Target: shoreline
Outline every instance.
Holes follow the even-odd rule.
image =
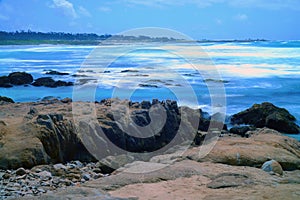
[[[12,98],[0,95],[0,102],[2,102],[0,106],[6,104],[5,102],[9,103],[20,104],[26,104],[30,105],[45,104],[66,103],[73,103],[72,98],[68,97],[60,98],[62,97],[49,96],[45,96],[36,101],[19,101],[15,102]],[[185,104],[181,105],[179,105],[177,101],[172,99],[159,99],[153,98],[152,101],[164,102],[169,101],[174,101],[179,108],[186,107],[190,109],[196,110],[200,110],[201,114],[207,119],[210,119],[212,116],[217,115],[224,114],[220,113],[210,113],[206,111],[200,106],[199,105],[196,107],[192,105]],[[147,102],[151,103],[151,100],[147,100],[133,101],[125,98],[121,98],[115,97],[117,98],[104,98],[97,101],[98,100],[92,101],[79,101],[73,102],[76,103],[88,103],[103,104],[103,102],[116,100],[121,102],[125,102],[131,104],[135,103],[140,104],[143,102]],[[249,109],[250,108],[246,108],[245,110],[240,109],[237,113],[233,113],[229,114],[225,113],[224,124],[231,128],[235,126],[249,126],[254,125],[250,123],[248,125],[247,123],[243,124],[244,123],[232,124],[230,121],[232,116],[233,116],[244,111]],[[300,131],[297,133],[288,133],[282,132],[282,134],[284,134],[288,136],[291,135],[297,136],[298,134],[300,137]],[[299,125],[298,123],[300,120],[292,116],[295,119],[291,120],[294,121],[296,125],[300,126]],[[261,104],[267,103],[272,105],[276,107],[277,109],[278,107],[269,102],[262,102]],[[256,105],[261,105],[258,103],[254,103],[253,102],[252,107]],[[284,108],[280,108],[281,109],[286,110],[289,115],[289,111]]]
[[[176,184],[181,184],[186,177],[192,185],[197,184],[193,178],[201,178],[205,174],[206,180],[198,190],[207,191],[212,196],[216,190],[221,191],[239,189],[239,196],[243,195],[245,191],[257,185],[264,189],[272,181],[279,185],[277,189],[284,191],[283,185],[289,184],[292,192],[300,183],[300,179],[294,176],[300,171],[300,153],[298,147],[300,143],[272,129],[240,126],[236,126],[234,130],[228,130],[224,124],[213,121],[218,129],[210,130],[208,126],[210,122],[200,110],[177,106],[177,101],[159,101],[159,100],[136,102],[114,99],[106,99],[96,103],[74,102],[69,98],[64,100],[52,99],[38,102],[22,103],[11,103],[7,102],[0,105],[0,169],[0,185],[4,185],[0,191],[3,198],[12,197],[16,200],[35,199],[56,199],[62,196],[70,196],[77,199],[83,192],[89,198],[94,198],[103,195],[107,199],[117,197],[128,198],[134,196],[143,199],[140,194],[133,192],[132,187],[142,188],[149,186],[157,188],[163,183],[172,183],[170,194],[178,196],[186,194],[181,188],[177,188]],[[144,127],[151,123],[149,116],[156,116],[153,121],[158,117],[158,122],[162,121],[155,111],[156,105],[162,106],[166,112],[166,121],[162,130],[156,135],[147,139],[129,136],[119,129],[117,123],[125,123],[130,119],[139,126]],[[254,105],[247,111],[264,112],[270,112],[266,118],[273,119],[271,112],[276,112],[282,116],[291,117],[285,110],[268,103]],[[266,162],[273,158],[281,166],[279,172],[275,169],[266,172],[260,168]],[[217,136],[217,142],[213,149],[204,157],[199,154],[202,148],[210,145],[212,141],[205,137]],[[155,152],[173,140],[174,134],[178,137],[175,144],[163,151]],[[238,114],[233,116],[236,123],[240,120],[248,120]],[[193,190],[191,199],[199,198],[199,193]],[[108,145],[108,140],[123,151],[117,150]],[[178,123],[185,128],[178,132]],[[144,169],[142,174],[136,173],[137,169]],[[80,126],[76,126],[76,121],[82,119]],[[87,141],[81,136],[80,132],[85,134]],[[176,187],[180,194],[173,194]],[[74,111],[72,103],[78,107]],[[95,112],[96,119],[90,117]],[[99,128],[91,128],[98,123]],[[148,199],[151,194],[145,193]],[[243,111],[240,115],[248,115]],[[190,135],[194,130],[196,135]],[[129,192],[123,192],[127,187]],[[100,128],[103,132],[96,131]],[[92,137],[96,133],[98,137]]]

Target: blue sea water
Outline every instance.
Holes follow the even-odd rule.
[[[49,70],[71,73],[70,75],[62,76],[51,76],[57,80],[74,81],[78,85],[74,87],[49,88],[28,86],[16,86],[12,88],[0,88],[0,95],[10,97],[19,102],[36,101],[47,96],[53,96],[61,98],[68,97],[73,97],[78,100],[98,100],[111,97],[128,98],[135,101],[148,100],[155,98],[162,99],[173,99],[178,100],[180,104],[201,108],[206,111],[212,113],[211,105],[219,101],[226,110],[226,114],[231,115],[250,107],[255,103],[270,102],[280,107],[284,107],[300,121],[300,41],[264,41],[262,42],[240,42],[222,43],[218,42],[202,43],[174,43],[160,44],[156,43],[146,44],[113,44],[97,46],[46,45],[24,46],[0,46],[0,76],[17,71],[25,71],[32,74],[35,78],[50,76],[45,74]],[[227,102],[222,102],[223,98]]]

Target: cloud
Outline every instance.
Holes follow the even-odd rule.
[[[9,20],[9,17],[4,15],[0,14],[0,20],[6,21]],[[0,0],[0,2],[1,2],[1,1]]]
[[[102,6],[98,8],[101,12],[111,12],[112,10],[110,7]]]
[[[88,17],[92,17],[91,13],[85,8],[81,6],[79,6],[79,13],[84,16]]]
[[[53,4],[49,7],[54,8],[56,8],[62,10],[64,14],[65,15],[74,19],[77,18],[78,18],[78,16],[74,8],[73,4],[66,0],[53,0]]]
[[[158,7],[177,6],[182,6],[188,4],[196,5],[199,7],[207,7],[212,5],[216,3],[221,3],[225,1],[226,0],[187,0],[183,1],[165,0],[143,0],[145,1],[137,0],[121,0],[121,1],[126,3],[129,5],[141,5],[154,7]]]
[[[274,0],[270,1],[262,0],[243,0],[245,1],[237,0],[232,0],[227,2],[229,3],[227,4],[238,7],[254,7],[267,9],[272,10],[278,10],[285,9],[296,10],[300,10],[300,1],[298,0]]]
[[[153,7],[161,7],[176,6],[191,5],[195,5],[201,8],[203,8],[211,6],[218,4],[223,4],[236,7],[259,8],[275,10],[283,9],[300,10],[300,1],[298,0],[268,0],[270,1],[264,0],[186,0],[182,1],[166,0],[114,0],[117,2],[126,3],[124,4],[131,5],[139,5]]]
[[[234,19],[238,20],[239,21],[244,21],[248,20],[248,16],[245,14],[239,14],[235,16],[234,15]]]

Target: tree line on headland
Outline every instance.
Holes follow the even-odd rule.
[[[22,31],[8,32],[4,31],[0,31],[0,45],[24,45],[47,44],[56,44],[85,45],[83,44],[90,45],[97,45],[105,41],[116,42],[196,42],[200,43],[213,42],[242,42],[263,41],[267,41],[263,39],[259,39],[231,40],[207,40],[189,41],[182,39],[175,39],[171,37],[152,37],[141,35],[137,36],[121,35],[116,35],[106,34],[100,35],[93,33],[75,33],[53,32],[46,32],[48,33],[31,31],[31,30],[26,31]]]
[[[173,41],[177,40],[173,38],[164,37],[160,37],[152,38],[148,36],[134,36],[114,35],[108,34],[98,35],[94,33],[75,33],[53,32],[46,32],[48,33],[40,32],[36,32],[30,30],[26,31],[20,31],[12,32],[0,31],[0,44],[4,45],[15,44],[98,44],[108,39],[111,41],[145,41],[160,42]]]

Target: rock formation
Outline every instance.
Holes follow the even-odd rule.
[[[247,124],[252,125],[258,128],[266,127],[277,130],[277,131],[285,133],[299,133],[300,131],[300,130],[299,126],[295,124],[295,117],[290,114],[286,109],[277,107],[270,103],[266,102],[265,103],[259,104],[255,104],[250,108],[244,111],[238,113],[232,116],[231,121],[232,124]]]

